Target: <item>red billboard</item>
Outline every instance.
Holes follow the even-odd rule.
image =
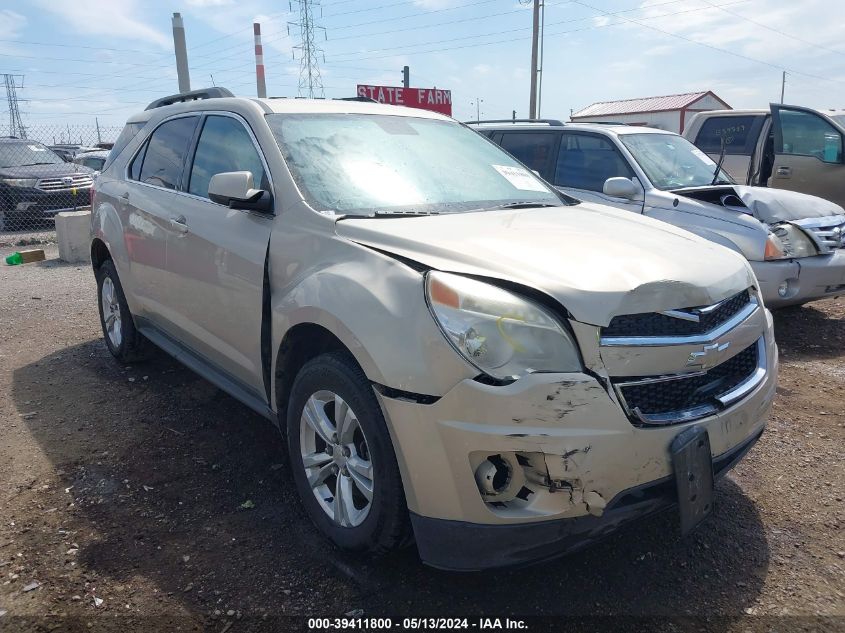
[[[375,100],[380,103],[410,107],[435,111],[450,116],[452,115],[452,100],[451,91],[433,88],[409,88],[388,86],[366,85],[358,84],[357,89],[357,95]]]

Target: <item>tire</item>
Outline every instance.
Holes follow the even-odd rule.
[[[320,532],[342,549],[382,554],[399,548],[409,542],[410,524],[401,478],[389,433],[371,384],[352,358],[343,353],[329,353],[317,357],[306,363],[295,378],[290,395],[286,425],[291,467],[298,492],[309,516]],[[331,426],[322,427],[324,437],[335,431],[335,442],[330,446],[307,420],[319,419]],[[346,404],[350,413],[344,425],[335,423],[335,415]],[[366,472],[370,473],[371,500],[366,498]],[[306,470],[304,454],[309,456],[309,463],[315,464]],[[308,477],[313,481],[325,480],[318,486],[312,487]],[[325,417],[317,416],[321,404]],[[339,482],[342,495],[336,495]],[[361,468],[368,463],[369,469]]]
[[[101,264],[96,273],[99,314],[104,337],[107,346],[112,355],[122,363],[134,363],[147,357],[149,344],[143,336],[136,329],[133,317],[127,305],[120,281],[112,260],[107,260]]]

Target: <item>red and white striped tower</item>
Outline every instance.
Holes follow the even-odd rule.
[[[254,23],[255,56],[256,60],[257,97],[262,98],[266,98],[265,67],[264,69],[263,50],[261,40],[261,36],[260,23]]]

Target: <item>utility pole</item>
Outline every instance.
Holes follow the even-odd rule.
[[[471,101],[470,105],[475,105],[477,113],[476,120],[476,121],[480,121],[481,120],[480,113],[480,104],[483,103],[483,99],[478,97],[476,97],[474,101]]]
[[[174,12],[172,18],[172,25],[179,91],[181,93],[185,93],[190,91],[190,81],[185,34],[185,31],[182,18],[180,13]]]
[[[95,123],[96,127],[97,137],[98,144],[102,143],[100,130],[97,117],[95,117]]]
[[[782,104],[784,103],[785,89],[786,73],[785,69],[782,74],[782,84],[780,102]]]
[[[516,110],[512,110],[512,119],[515,123],[516,119]]]
[[[20,88],[23,88],[23,75],[3,74],[6,91],[9,114],[9,135],[24,139],[26,138],[26,131],[21,118],[18,105],[19,100],[17,96],[17,81],[16,77],[20,77]]]
[[[538,47],[540,19],[540,0],[533,0],[533,25],[532,38],[531,61],[530,90],[529,119],[537,119],[537,94],[538,62]]]
[[[409,88],[410,86],[409,71],[409,65],[408,67],[407,65],[403,67],[402,75],[403,73],[403,87],[405,88]]]
[[[257,98],[266,98],[267,94],[266,92],[265,71],[263,56],[263,49],[261,39],[261,34],[260,23],[254,23],[254,40],[255,48],[256,70],[257,94]]]
[[[326,38],[325,28],[315,23],[312,6],[319,6],[319,0],[292,0],[291,4],[296,3],[299,7],[299,21],[295,23],[288,23],[288,34],[291,25],[299,29],[300,39],[300,45],[293,47],[300,51],[300,71],[298,91],[300,97],[305,96],[309,98],[324,98],[324,91],[318,63],[318,57],[322,56],[324,63],[325,59],[323,51],[315,43],[315,30],[322,30]]]

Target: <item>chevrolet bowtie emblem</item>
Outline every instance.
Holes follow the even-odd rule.
[[[705,345],[702,350],[690,353],[687,360],[687,366],[700,366],[704,369],[711,367],[717,364],[722,356],[724,351],[730,347],[730,342],[720,344],[716,343]]]

